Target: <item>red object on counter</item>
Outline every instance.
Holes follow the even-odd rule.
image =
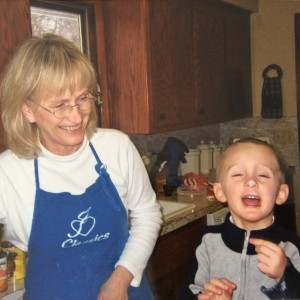
[[[213,185],[208,182],[208,176],[199,175],[193,172],[189,172],[191,173],[186,173],[183,177],[183,184],[186,185],[190,186],[193,190],[198,190],[202,187],[205,186],[207,189],[206,197],[214,197]]]
[[[4,253],[1,249],[0,254],[0,292],[4,292],[8,287],[7,267],[7,258],[5,252]]]
[[[186,173],[183,177],[183,181],[184,185],[186,185],[191,186],[193,189],[197,190],[198,187],[205,186],[207,187],[208,185],[208,177],[206,176],[197,175],[197,174],[193,172],[188,172],[190,173]]]
[[[194,190],[197,190],[201,188],[199,187],[205,186],[207,189],[207,197],[214,197],[213,186],[213,185],[208,182],[208,177],[206,176],[199,175],[193,172],[188,172],[190,173],[186,173],[183,177],[183,181],[184,185],[189,186]]]

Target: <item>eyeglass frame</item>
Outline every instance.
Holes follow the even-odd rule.
[[[94,101],[94,104],[98,98],[101,97],[101,92],[97,92],[93,94],[92,92],[88,92],[86,97],[85,97],[78,103],[73,105],[67,104],[62,106],[58,108],[53,111],[48,108],[45,107],[34,101],[31,102],[35,104],[38,106],[51,114],[58,119],[63,119],[66,117],[58,117],[54,114],[58,111],[64,108],[65,110],[66,108],[69,116],[73,111],[73,110],[76,106],[79,112],[83,112],[84,111],[80,110],[80,105],[86,102],[87,101]],[[90,104],[92,105],[92,103]],[[92,108],[92,106],[90,107]],[[88,96],[89,95],[91,96]]]

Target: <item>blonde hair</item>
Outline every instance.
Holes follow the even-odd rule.
[[[60,96],[67,88],[72,91],[76,88],[87,88],[92,92],[97,90],[97,85],[96,74],[91,63],[77,47],[71,42],[58,35],[52,34],[47,34],[42,37],[34,37],[25,42],[18,50],[9,64],[0,86],[0,101],[2,116],[2,121],[6,135],[6,141],[8,148],[21,158],[31,159],[37,157],[40,153],[40,146],[37,127],[35,123],[30,123],[25,117],[22,112],[22,104],[29,99],[37,100],[43,97]],[[89,139],[97,129],[97,115],[95,107],[93,106],[86,129],[86,134]]]
[[[279,151],[273,146],[262,140],[256,138],[250,137],[246,137],[240,139],[233,143],[229,144],[221,154],[219,158],[216,170],[217,181],[218,180],[219,182],[221,170],[223,166],[224,161],[227,154],[228,150],[234,148],[236,145],[241,144],[249,143],[263,146],[269,149],[273,154],[277,161],[279,168],[280,176],[280,182],[281,184],[285,183],[286,165]]]

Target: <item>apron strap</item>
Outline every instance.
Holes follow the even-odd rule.
[[[94,147],[90,141],[89,140],[89,145],[93,153],[95,158],[96,158],[97,162],[99,165],[103,165],[103,164],[100,159],[97,153],[96,152],[95,148]]]
[[[89,145],[92,151],[97,162],[97,164],[95,168],[96,168],[96,171],[100,174],[98,175],[103,175],[108,176],[106,169],[106,165],[102,163],[102,162],[95,149],[91,142],[89,140]]]
[[[38,166],[38,162],[36,157],[34,160],[34,162],[35,176],[36,188],[37,190],[40,189],[39,175]]]

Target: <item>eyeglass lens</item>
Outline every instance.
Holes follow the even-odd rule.
[[[72,112],[75,107],[79,109],[77,110],[83,111],[81,112],[87,111],[91,109],[92,100],[96,99],[91,94],[87,96],[81,99],[81,100],[78,104],[72,105],[66,105],[60,108],[53,112],[54,115],[58,118],[62,118],[66,117]]]

